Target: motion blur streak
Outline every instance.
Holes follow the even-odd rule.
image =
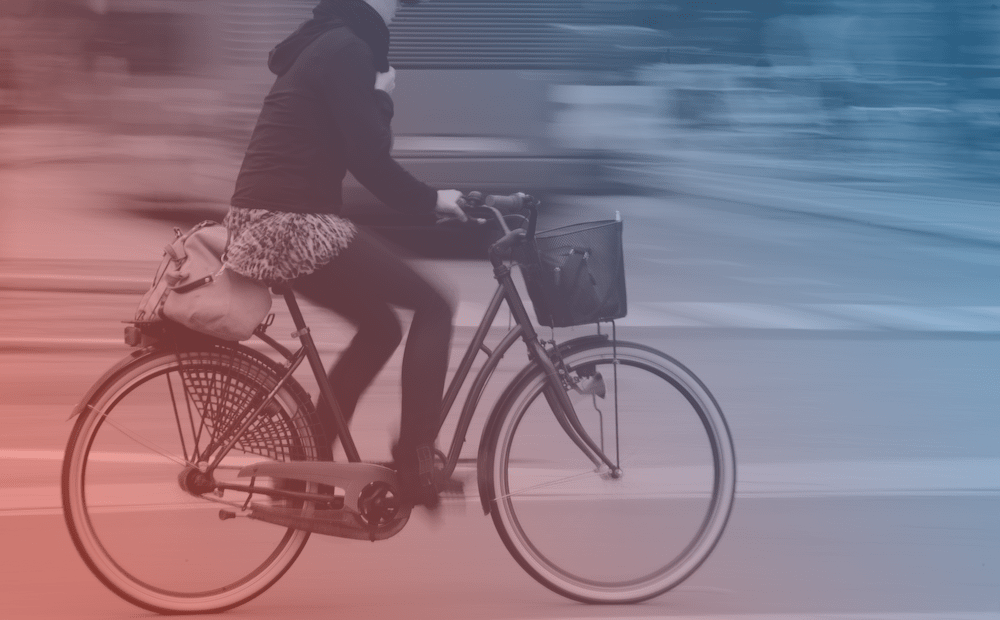
[[[630,312],[617,333],[673,354],[707,383],[731,423],[739,466],[736,508],[722,542],[703,567],[678,589],[641,606],[593,609],[568,602],[540,587],[510,559],[475,499],[447,504],[441,524],[416,514],[406,533],[376,546],[314,535],[298,563],[274,589],[229,616],[307,618],[710,618],[980,620],[1000,618],[999,426],[997,413],[1000,322],[998,168],[1000,155],[1000,2],[983,0],[428,0],[400,10],[393,32],[395,156],[434,187],[537,194],[544,202],[542,228],[623,215]],[[72,409],[106,368],[128,353],[120,334],[174,229],[224,215],[253,123],[271,79],[264,65],[268,51],[309,15],[315,0],[0,0],[0,496],[0,618],[130,618],[136,611],[103,589],[75,554],[58,513],[60,464]],[[354,182],[344,187],[349,216],[397,243],[456,290],[460,307],[453,365],[492,289],[484,258],[487,237],[393,215]],[[362,401],[353,428],[363,456],[386,459],[399,405],[398,356]],[[307,307],[307,318],[330,357],[348,341],[349,326]],[[519,368],[518,354],[499,367],[486,403]],[[477,417],[462,456],[469,476],[484,418]],[[289,318],[280,312],[271,333],[291,344]],[[108,483],[112,500],[137,488],[126,480]],[[556,330],[559,341],[593,330]]]

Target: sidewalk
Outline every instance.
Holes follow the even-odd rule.
[[[687,151],[683,152],[663,152],[657,159],[661,162],[623,169],[622,173],[638,185],[654,190],[728,201],[757,208],[769,209],[928,235],[957,242],[1000,246],[1000,184],[981,181],[953,182],[932,165],[923,166],[901,164],[893,168],[753,156],[717,151],[706,152]]]

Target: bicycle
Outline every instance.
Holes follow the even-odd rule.
[[[214,613],[244,604],[270,587],[291,567],[312,533],[375,541],[393,537],[405,526],[412,508],[398,501],[395,471],[383,464],[363,462],[327,382],[324,365],[291,289],[279,286],[302,346],[293,352],[267,334],[268,320],[255,334],[281,356],[280,362],[246,345],[210,339],[165,322],[132,325],[131,336],[141,336],[143,345],[108,371],[77,406],[62,471],[62,500],[69,533],[86,566],[113,592],[137,606],[161,613]],[[707,559],[722,535],[733,504],[736,470],[734,447],[722,411],[704,384],[676,360],[650,347],[617,339],[616,328],[557,344],[538,335],[512,277],[516,250],[532,247],[538,212],[536,199],[520,194],[507,197],[471,197],[468,212],[496,221],[504,232],[488,252],[498,286],[446,390],[438,435],[480,352],[487,354],[466,395],[448,453],[434,455],[444,477],[453,475],[476,408],[502,357],[520,340],[528,349],[529,362],[502,391],[485,424],[477,457],[477,482],[482,505],[512,556],[537,581],[563,596],[586,603],[632,603],[658,596],[681,583]],[[334,462],[310,397],[292,375],[306,360],[324,398],[332,407],[347,462]],[[510,309],[513,325],[492,350],[484,342],[504,302]]]

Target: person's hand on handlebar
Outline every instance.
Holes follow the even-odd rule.
[[[466,215],[459,205],[459,202],[463,195],[459,190],[438,190],[437,195],[437,203],[434,209],[434,213],[437,218],[437,223],[453,220],[464,222],[468,219]]]
[[[437,193],[437,204],[434,209],[434,213],[437,218],[437,223],[452,221],[468,222],[469,219],[461,207],[460,202],[464,196],[459,190],[439,190]]]

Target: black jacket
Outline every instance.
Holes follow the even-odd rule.
[[[374,88],[376,72],[369,46],[344,25],[327,31],[314,38],[297,40],[294,35],[272,52],[269,67],[278,77],[265,100],[239,174],[231,204],[236,207],[308,213],[339,213],[342,203],[342,182],[347,170],[379,199],[394,209],[411,213],[427,213],[436,206],[436,191],[413,177],[391,157],[393,103],[388,94]]]

